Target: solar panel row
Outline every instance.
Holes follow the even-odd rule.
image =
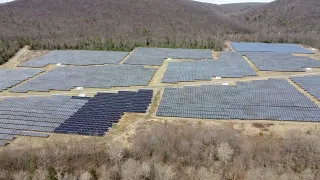
[[[219,60],[196,61],[184,62],[170,62],[168,66],[167,70],[162,81],[164,83],[169,83],[186,82],[200,80],[211,80],[212,77],[219,77],[240,78],[246,76],[255,76],[257,75],[253,68],[243,59],[242,55],[238,53],[228,52],[222,52]]]
[[[310,54],[314,54],[314,52],[304,48],[297,44],[285,44],[261,43],[241,42],[232,42],[231,45],[235,51],[242,52],[269,52],[288,53],[293,53]]]
[[[38,137],[46,138],[49,137],[49,134],[43,133],[33,132],[23,131],[19,134],[22,136]]]
[[[237,86],[226,86],[210,85],[198,87],[170,88],[166,88],[157,112],[158,117],[159,116],[195,118],[208,119],[237,119],[260,120],[272,120],[295,121],[320,121],[320,108],[296,89],[288,81],[281,79],[272,79],[270,80],[262,81],[242,82],[237,84]]]
[[[19,65],[20,66],[35,67],[44,67],[50,64],[59,64],[57,63],[68,65],[92,65],[113,64],[117,64],[128,55],[128,52],[124,52],[104,51],[94,51],[74,50],[56,50],[58,51],[53,51],[49,53],[38,58],[27,61]]]
[[[57,133],[76,134],[85,135],[99,136],[103,136],[105,132],[121,119],[124,112],[132,112],[145,113],[148,107],[151,102],[153,91],[151,90],[139,90],[138,92],[124,91],[120,91],[116,94],[110,93],[99,93],[94,97],[89,100],[84,106],[75,113],[68,119],[57,128],[53,131]]]
[[[1,133],[5,133],[7,134],[0,134],[0,147],[3,147],[10,143],[8,142],[14,140],[16,135],[27,136],[36,137],[40,137],[45,138],[49,137],[49,134],[42,133],[28,132],[21,131],[17,130],[4,129],[0,129],[0,131]]]
[[[307,68],[316,68],[320,67],[320,61],[314,60],[308,57],[296,56],[291,55],[293,54],[285,53],[261,52],[259,53],[242,53],[245,55],[252,61],[259,70],[264,71],[275,71],[290,72],[288,71],[295,72],[304,72],[306,67]]]
[[[17,98],[6,98],[0,102],[0,128],[32,131],[47,132],[51,132],[73,114],[87,102],[87,100],[72,99],[71,97],[65,96],[53,96],[51,97],[39,97]]]
[[[24,136],[37,137],[41,137],[45,138],[49,137],[49,134],[44,133],[40,133],[24,131],[19,130],[15,129],[4,129],[0,128],[0,146],[6,146],[9,142],[15,138],[15,136],[19,135]]]
[[[320,100],[320,76],[306,76],[302,77],[291,77],[292,80],[298,85],[302,88],[309,92],[310,94],[319,100]]]
[[[31,77],[35,76],[44,71],[41,69],[29,69],[21,68],[19,69],[0,69],[0,92],[18,84]]]
[[[212,59],[212,51],[208,49],[180,49],[158,48],[136,48],[135,52],[130,56],[128,58],[124,63],[126,64],[139,65],[150,65],[161,66],[166,58],[183,59]]]
[[[84,101],[81,102],[73,99],[72,102],[70,97],[62,96],[54,96],[52,97],[41,97],[19,98],[7,98],[1,101],[0,102],[0,139],[7,140],[13,140],[14,136],[17,135],[37,137],[48,137],[49,135],[44,133],[24,132],[25,130],[29,131],[52,132],[61,123],[80,107],[86,102]],[[5,146],[8,142],[6,142],[1,145]]]
[[[7,134],[0,134],[0,140],[12,140],[16,137],[15,136]]]
[[[147,90],[139,90],[135,96],[133,98],[130,104],[127,106],[126,111],[127,112],[145,113],[147,108],[151,102],[153,95],[153,91]]]
[[[124,87],[133,86],[144,86],[148,85],[153,76],[157,69],[151,68],[145,68],[142,66],[133,66],[121,65],[119,66],[99,66],[77,67],[65,67],[57,68],[27,82],[26,83],[10,89],[11,92],[20,92],[35,91],[46,92],[50,90],[70,90],[75,87],[98,88]]]

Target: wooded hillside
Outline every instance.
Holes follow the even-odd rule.
[[[186,0],[97,0],[93,1],[83,0],[17,0],[12,2],[0,5],[0,39],[4,45],[15,41],[15,44],[30,44],[33,49],[84,49],[107,50],[124,50],[129,51],[138,46],[174,47],[193,48],[211,48],[217,50],[222,50],[224,40],[243,41],[276,42],[301,43],[320,48],[320,34],[320,0],[280,0],[270,3],[251,3],[224,5],[217,5]]]

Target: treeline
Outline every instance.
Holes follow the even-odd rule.
[[[25,45],[25,41],[6,41],[0,40],[0,65],[6,62],[18,52],[20,48],[21,48]]]
[[[132,51],[136,47],[152,47],[175,48],[186,48],[211,49],[222,50],[223,46],[223,40],[216,37],[209,37],[202,39],[182,38],[168,37],[160,39],[152,37],[147,37],[138,39],[126,40],[118,39],[114,39],[99,37],[94,38],[86,38],[80,39],[78,38],[69,40],[51,39],[37,40],[29,41],[30,46],[31,44],[31,49],[37,50],[42,49],[56,50],[57,49],[74,49],[78,50],[82,49],[91,50],[98,50],[121,51]]]
[[[57,39],[13,40],[0,40],[0,64],[7,62],[19,49],[25,45],[29,45],[32,50],[64,50],[68,49],[75,50],[94,50],[117,51],[131,51],[136,47],[152,47],[175,48],[184,48],[213,49],[216,51],[222,51],[225,47],[224,43],[226,40],[237,41],[263,42],[268,43],[292,43],[310,45],[311,47],[320,48],[320,36],[315,33],[310,33],[300,34],[296,33],[286,34],[269,33],[265,32],[258,32],[260,33],[248,34],[222,34],[219,36],[214,36],[198,39],[194,39],[187,37],[183,38],[169,37],[160,39],[152,37],[144,37],[140,39],[130,40],[122,40],[99,37],[93,38]]]
[[[243,41],[254,42],[275,43],[281,43],[300,44],[307,45],[316,48],[320,49],[320,32],[315,32],[309,31],[311,32],[297,33],[279,33],[278,31],[266,30],[261,30],[259,33],[245,34],[238,35],[240,34],[228,36],[228,38],[227,39],[235,41]]]
[[[150,36],[145,36],[138,39],[129,39],[125,40],[121,39],[115,39],[102,37],[88,38],[76,38],[70,39],[66,38],[62,39],[59,38],[55,39],[51,39],[47,38],[39,39],[0,40],[0,64],[7,62],[19,49],[25,45],[29,45],[32,50],[64,50],[68,49],[75,50],[94,50],[117,51],[131,51],[136,47],[152,47],[175,48],[184,48],[213,49],[216,51],[220,51],[224,49],[226,40],[233,41],[263,42],[268,43],[288,43],[303,44],[311,46],[311,47],[320,48],[320,35],[315,32],[303,33],[305,34],[297,33],[290,33],[284,34],[273,32],[262,31],[258,33],[246,34],[237,33],[231,34],[224,34],[222,33],[216,36],[202,37],[198,38],[184,37],[177,37],[173,36],[162,38],[158,38]]]
[[[35,149],[30,147],[22,150],[5,150],[0,156],[0,179],[13,180],[118,180],[167,180],[192,179],[207,180],[211,179],[220,180],[232,179],[265,180],[315,180],[320,178],[319,166],[320,162],[320,142],[319,138],[320,132],[316,129],[304,132],[300,130],[290,131],[282,138],[273,135],[267,128],[273,124],[266,125],[257,123],[253,126],[263,129],[260,133],[254,136],[245,136],[237,131],[227,127],[212,127],[205,125],[200,122],[193,125],[189,124],[149,122],[141,123],[135,134],[126,141],[108,141],[104,138],[100,138],[87,140],[51,143],[46,147]]]
[[[123,40],[97,37],[95,38],[89,38],[61,39],[60,38],[54,39],[35,39],[31,40],[27,39],[15,40],[16,39],[8,40],[0,40],[0,65],[6,62],[23,46],[28,45],[31,47],[31,50],[86,50],[121,51],[126,51],[130,52],[136,47],[151,47],[174,48],[185,48],[210,49],[214,49],[218,51],[222,50],[224,43],[221,39],[214,37],[210,37],[202,39],[180,38],[166,38],[160,39],[152,37],[144,37],[140,39],[132,40]]]

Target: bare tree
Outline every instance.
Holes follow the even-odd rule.
[[[122,161],[123,153],[123,146],[121,142],[112,142],[109,146],[108,144],[107,150],[108,154],[109,154],[112,161],[118,165],[120,165],[121,161]]]
[[[142,164],[139,162],[131,158],[129,159],[123,163],[121,167],[123,179],[126,180],[138,180],[142,177],[144,173],[142,168]]]
[[[171,166],[159,164],[155,164],[156,175],[156,179],[159,180],[169,180],[173,179],[173,178],[175,174]]]
[[[224,143],[220,143],[217,149],[217,155],[219,159],[220,160],[225,163],[229,162],[233,158],[234,152],[234,151],[229,144],[230,143],[225,142]]]

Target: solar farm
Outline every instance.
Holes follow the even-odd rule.
[[[276,44],[232,42],[224,51],[216,52],[210,49],[191,49],[145,48],[139,47],[130,52],[62,50],[55,50],[36,58],[24,59],[10,69],[0,67],[0,146],[18,146],[23,137],[34,138],[40,141],[45,141],[57,135],[104,138],[117,126],[121,123],[124,116],[133,116],[137,114],[146,118],[159,119],[184,119],[202,121],[247,121],[251,122],[268,121],[276,122],[281,121],[303,123],[320,123],[320,53],[314,49],[295,44]]]

